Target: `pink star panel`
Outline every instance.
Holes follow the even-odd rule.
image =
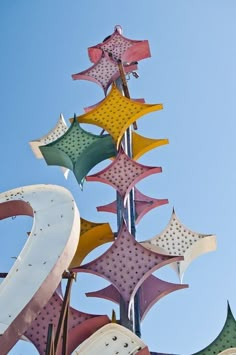
[[[124,206],[128,194],[137,182],[138,182],[142,179],[152,174],[159,173],[163,170],[159,167],[150,167],[140,164],[128,157],[125,153],[122,148],[121,148],[117,156],[111,164],[107,167],[98,173],[93,175],[87,176],[86,179],[88,181],[99,181],[110,185],[115,188],[124,199]]]
[[[130,307],[130,302],[131,302],[138,289],[147,278],[156,270],[172,262],[181,260],[184,258],[164,255],[151,251],[145,248],[139,243],[135,239],[129,232],[124,222],[118,233],[118,237],[109,249],[102,255],[96,259],[78,268],[76,268],[72,271],[79,272],[88,272],[103,277],[112,283],[117,289],[125,301]]]
[[[151,56],[149,45],[147,40],[132,40],[127,38],[123,36],[121,32],[122,32],[121,27],[116,26],[114,33],[107,38],[101,43],[95,46],[88,48],[88,52],[91,62],[95,63],[99,60],[103,52],[112,53],[113,58],[122,60],[124,62],[132,62],[141,60],[147,58]]]
[[[135,198],[136,216],[137,216],[136,223],[138,223],[144,215],[150,211],[151,210],[162,205],[167,204],[169,203],[168,199],[157,199],[149,197],[141,193],[139,190],[135,189]]]
[[[172,292],[180,289],[187,288],[189,285],[179,284],[175,284],[164,281],[152,275],[146,279],[140,287],[139,291],[140,299],[140,310],[141,320],[143,320],[147,313],[153,305],[163,297]],[[86,293],[86,297],[94,297],[103,298],[108,300],[119,304],[120,300],[120,295],[117,289],[112,285],[110,285],[105,288],[101,290],[93,292]]]
[[[43,307],[41,311],[35,319],[31,324],[24,335],[33,343],[39,352],[39,354],[45,354],[47,337],[48,328],[48,324],[52,323],[56,329],[58,322],[62,305],[63,299],[56,291],[53,295],[49,301],[46,306]],[[69,311],[68,336],[68,353],[71,353],[76,347],[100,328],[106,324],[110,323],[109,317],[105,316],[94,315],[81,312],[70,307]],[[59,348],[58,355],[60,352]]]
[[[136,188],[134,188],[134,201],[135,205],[136,221],[136,225],[141,220],[143,216],[151,210],[162,205],[167,204],[168,204],[168,199],[157,199],[149,197],[143,194]],[[111,203],[106,205],[100,206],[97,207],[97,211],[102,212],[106,212],[117,213],[117,202],[115,201]]]
[[[72,75],[73,80],[88,80],[98,84],[103,88],[105,95],[110,84],[117,79],[120,75],[119,69],[117,64],[107,53],[103,53],[101,57],[98,62],[86,70]],[[127,74],[138,69],[136,64],[133,64],[128,66],[124,66],[124,70]]]

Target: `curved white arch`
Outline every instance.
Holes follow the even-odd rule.
[[[61,279],[63,271],[68,268],[76,250],[78,243],[80,231],[80,218],[78,210],[74,200],[70,192],[66,189],[62,187],[54,185],[33,185],[11,190],[0,194],[0,219],[21,214],[34,216],[34,220],[31,233],[16,261],[6,277],[0,285],[0,335],[0,345],[1,353],[7,353],[26,330],[39,311],[47,302],[57,287]]]
[[[72,355],[82,354],[85,355],[92,355],[97,354],[108,355],[118,353],[121,355],[138,354],[139,350],[144,349],[146,346],[142,340],[136,335],[132,332],[123,326],[114,323],[109,324],[105,325],[93,334],[75,349]]]
[[[218,354],[219,355],[236,355],[236,348],[230,348],[228,349],[223,351]]]

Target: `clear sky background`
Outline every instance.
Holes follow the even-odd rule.
[[[189,228],[197,232],[217,235],[217,251],[200,257],[191,264],[184,277],[184,282],[189,284],[189,289],[178,291],[165,297],[150,310],[142,325],[142,338],[152,351],[181,354],[191,354],[202,349],[215,339],[224,325],[228,300],[236,318],[235,255],[235,206],[236,194],[235,143],[236,47],[236,0],[150,0],[146,1],[122,0],[117,2],[82,0],[50,0],[33,1],[0,0],[0,104],[1,126],[0,136],[1,162],[0,188],[2,192],[21,186],[44,183],[57,184],[67,187],[75,197],[82,217],[95,222],[111,222],[112,230],[116,231],[116,217],[107,213],[96,213],[96,207],[112,201],[116,194],[111,187],[97,183],[86,183],[82,193],[72,173],[66,181],[58,167],[48,167],[44,161],[35,158],[29,146],[28,141],[41,137],[53,128],[62,112],[67,121],[74,113],[82,115],[84,107],[94,104],[104,97],[100,87],[93,83],[84,81],[73,81],[70,76],[91,66],[87,53],[87,48],[100,42],[113,31],[115,25],[120,24],[126,37],[133,39],[148,39],[153,57],[139,63],[139,80],[132,78],[129,83],[131,98],[144,97],[147,103],[164,103],[164,110],[145,116],[138,121],[139,133],[154,138],[169,138],[170,144],[147,153],[139,162],[147,165],[162,166],[164,173],[151,176],[139,184],[140,190],[151,197],[169,199],[169,204],[154,210],[143,218],[137,228],[137,236],[139,241],[151,238],[160,232],[168,223],[173,206],[179,219]],[[31,229],[32,222],[30,218],[18,217],[0,222],[1,247],[0,252],[0,272],[8,271],[13,260],[26,240],[26,232]],[[110,314],[114,305],[106,301],[84,298],[84,292],[93,291],[107,284],[99,279],[80,274],[73,290],[72,304],[85,312]],[[11,350],[10,355],[32,355],[37,354],[33,346],[21,341]],[[177,276],[167,267],[156,274],[169,282],[178,282]]]

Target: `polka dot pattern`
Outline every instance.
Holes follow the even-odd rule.
[[[45,145],[52,142],[56,140],[64,134],[68,129],[67,125],[66,124],[62,115],[61,115],[59,120],[57,124],[54,129],[49,132],[48,135],[45,136],[39,139],[39,142],[43,145]]]
[[[143,320],[145,316],[152,306],[163,297],[172,292],[188,287],[188,285],[170,283],[162,280],[158,278],[151,274],[142,284],[139,289],[140,301],[140,312],[141,320]],[[120,299],[120,295],[116,288],[112,285],[110,285],[105,288],[94,292],[85,293],[87,297],[103,298],[119,304]]]
[[[168,255],[184,255],[189,248],[190,248],[201,239],[209,235],[200,234],[192,231],[185,227],[177,218],[176,214],[173,212],[171,219],[166,229],[162,233],[151,239],[146,242],[160,247],[164,249]]]
[[[140,355],[150,355],[148,349],[140,338],[132,332],[125,327],[112,322],[111,324],[105,326],[90,337],[90,339],[79,347],[77,353],[77,348],[74,355],[92,355],[96,354],[107,355],[129,355],[133,354]]]
[[[102,138],[99,136],[94,135],[82,129],[77,122],[76,122],[71,125],[71,126],[69,130],[59,139],[51,144],[51,146],[55,147],[67,154],[70,158],[72,160],[73,164],[75,164],[77,160],[85,151],[90,145],[96,141],[100,141],[98,140]]]
[[[98,47],[102,50],[109,53],[112,53],[113,58],[114,58],[117,60],[122,58],[123,53],[125,53],[129,47],[130,48],[133,44],[133,42],[137,43],[136,42],[125,38],[116,31],[111,37]]]
[[[95,82],[100,85],[103,89],[105,93],[112,82],[116,80],[120,75],[118,66],[116,62],[110,58],[108,54],[104,53],[101,57],[98,62],[88,69],[79,73],[71,75],[74,80],[89,80]],[[128,73],[136,69],[136,65],[132,65],[130,66],[125,66],[124,69],[126,73]]]
[[[86,221],[85,221],[89,229],[85,230],[83,227],[80,236],[79,241],[74,257],[70,264],[69,268],[79,267],[84,259],[91,251],[100,246],[106,243],[114,241],[114,234],[111,229],[109,223],[102,223],[98,224]]]
[[[40,149],[41,146],[44,146],[56,140],[62,136],[68,129],[68,127],[64,119],[62,113],[55,127],[47,134],[35,140],[30,141],[29,143],[32,150],[34,154],[38,159],[42,159],[43,157],[41,152]]]
[[[63,300],[56,291],[51,298],[48,303],[41,311],[32,323],[24,335],[33,343],[39,352],[39,354],[45,354],[46,348],[48,326],[51,322],[54,326],[54,330],[56,329],[60,315]],[[99,316],[81,312],[70,307],[68,324],[69,336],[70,338],[70,331],[79,325],[81,325],[81,329],[87,320],[94,318]]]
[[[130,302],[132,297],[143,282],[152,272],[163,266],[177,260],[175,258],[150,251],[140,245],[129,232],[125,224],[123,224],[113,245],[101,256],[89,263],[82,266],[75,271],[82,272],[84,271],[96,274],[107,279],[109,281],[116,287],[126,302]]]
[[[135,219],[137,225],[142,218],[142,217],[151,210],[165,204],[169,204],[167,199],[157,199],[150,197],[147,196],[143,194],[136,188],[134,188],[134,193],[135,215],[136,215]],[[117,205],[116,201],[114,201],[110,203],[102,206],[97,206],[97,211],[102,212],[118,213],[117,212]],[[125,215],[126,211],[126,209],[121,210],[123,216]]]
[[[184,273],[188,267],[191,262],[196,258],[202,254],[212,251],[216,249],[216,240],[215,235],[200,234],[192,231],[186,227],[178,220],[176,215],[174,211],[173,211],[170,222],[168,224],[165,230],[158,235],[151,239],[141,242],[145,247],[151,250],[157,250],[162,252],[168,255],[181,255],[185,258],[182,261],[172,264],[173,269],[176,271],[181,281],[182,281]]]
[[[86,180],[91,181],[100,181],[108,184],[114,187],[120,194],[124,198],[132,188],[135,184],[143,178],[154,173],[161,172],[161,168],[155,168],[142,165],[131,159],[124,153],[123,149],[121,149],[115,160],[106,168],[102,171],[94,175],[87,176]]]
[[[106,98],[93,110],[88,112],[83,115],[77,117],[77,120],[82,123],[94,124],[103,128],[111,134],[111,135],[117,143],[118,145],[126,129],[134,122],[140,117],[150,112],[162,109],[162,104],[146,104],[135,101],[127,98],[122,95],[115,85],[113,85],[111,90]]]
[[[45,146],[39,147],[48,165],[59,165],[72,170],[79,184],[82,185],[84,178],[87,174],[95,165],[104,160],[110,158],[116,154],[115,146],[112,138],[109,134],[103,135],[95,135],[86,131],[80,127],[79,123],[75,119],[66,133],[55,141]]]
[[[82,218],[81,219],[81,223],[80,236],[81,236],[85,233],[91,229],[101,225],[100,223],[96,223],[86,220]]]
[[[236,322],[230,309],[230,307],[228,307],[228,312],[225,324],[222,330],[216,339],[208,346],[204,349],[199,352],[198,352],[193,355],[217,355],[223,351],[228,349],[231,348],[235,348],[236,346]]]
[[[99,55],[103,52],[111,53],[114,59],[118,60],[118,59],[127,61],[131,62],[138,61],[145,58],[150,57],[150,52],[149,48],[148,41],[138,40],[132,40],[125,37],[116,29],[115,29],[114,33],[108,37],[101,43],[95,46],[89,48],[88,51],[90,59],[93,63],[97,62]],[[135,50],[132,50],[132,47],[135,47]],[[127,50],[131,49],[131,51]],[[99,52],[100,49],[100,54]]]

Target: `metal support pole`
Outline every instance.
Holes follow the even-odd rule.
[[[68,325],[64,326],[67,318],[67,315],[69,307],[70,297],[71,289],[73,281],[75,278],[75,272],[74,274],[73,272],[68,274],[68,280],[65,293],[64,299],[59,319],[54,342],[55,353],[56,353],[59,341],[61,334],[62,328],[62,326],[64,331],[67,331],[67,326]],[[63,335],[63,339],[67,340],[67,337],[64,333]],[[66,344],[64,342],[64,348],[66,348]],[[67,353],[61,353],[64,355]]]
[[[65,318],[63,327],[63,331],[62,348],[62,355],[67,355],[68,336],[68,324],[69,308],[69,303],[68,306],[66,310]]]
[[[136,237],[135,214],[134,191],[133,188],[129,194],[127,202],[127,213],[125,217],[127,224],[129,230],[135,239]],[[132,320],[131,324],[132,324],[133,331],[137,336],[141,337],[140,318],[140,303],[139,290],[134,297],[134,303],[132,311]],[[118,60],[117,63],[119,68],[120,74],[120,80],[116,82],[119,89],[120,89],[124,96],[130,99],[130,96],[127,83],[123,66],[121,60]],[[131,159],[133,158],[132,145],[132,137],[131,126],[126,131],[124,135],[123,143],[125,152]],[[120,215],[119,206],[121,202],[119,196],[117,196],[117,209],[118,222],[119,224]],[[125,311],[127,316],[127,309],[122,308],[122,301],[120,304],[120,310],[121,316]],[[137,130],[137,125],[134,121],[133,127]],[[127,326],[121,320],[121,324]]]
[[[48,326],[47,342],[46,346],[46,350],[45,355],[55,355],[54,346],[54,326],[51,322]]]

